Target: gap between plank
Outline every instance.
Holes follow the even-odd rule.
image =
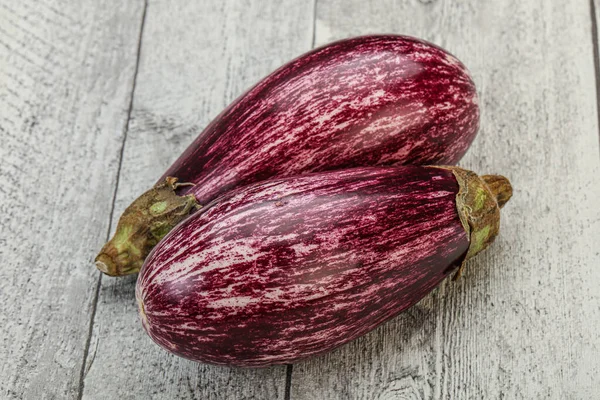
[[[284,395],[284,400],[290,400],[291,392],[291,380],[293,369],[293,364],[287,364],[286,367],[286,381]]]
[[[598,37],[598,26],[596,16],[596,9],[595,5],[594,0],[589,0],[590,5],[591,23],[592,42],[593,48],[594,68],[594,72],[596,87],[596,103],[599,134],[599,142],[600,140],[600,56],[598,46],[599,46]]]
[[[143,34],[148,4],[148,0],[144,0],[144,4],[142,14],[139,32],[136,59],[130,99],[127,114],[123,138],[120,151],[116,176],[116,181],[112,199],[111,210],[109,216],[109,222],[106,237],[107,242],[110,238],[111,233],[117,194],[118,190],[123,159],[125,144],[127,139],[133,106],[133,102],[139,68]],[[97,282],[94,294],[88,332],[88,336],[86,340],[82,365],[80,375],[78,399],[81,400],[83,396],[85,375],[90,371],[86,367],[89,353],[94,324],[102,278],[103,273],[100,273]]]
[[[286,376],[284,396],[284,400],[290,400],[291,396],[291,384],[293,368],[293,364],[288,364],[286,368]],[[314,0],[313,7],[312,35],[311,44],[311,49],[315,49],[316,39],[316,30],[317,8],[317,4],[318,0]]]

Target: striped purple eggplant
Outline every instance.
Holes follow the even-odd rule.
[[[292,362],[333,349],[362,335],[416,303],[451,273],[493,241],[499,229],[499,209],[513,193],[508,180],[500,176],[483,176],[455,167],[411,167],[369,167],[310,174],[270,180],[232,191],[214,201],[173,229],[151,252],[138,277],[136,295],[144,328],[156,343],[179,356],[207,363],[241,366],[262,366]]]
[[[467,150],[477,132],[479,119],[476,90],[466,68],[454,57],[439,47],[414,38],[388,35],[359,37],[330,44],[306,54],[285,65],[267,77],[234,102],[213,121],[166,172],[154,188],[140,197],[124,213],[114,239],[106,245],[97,259],[99,268],[109,275],[121,275],[136,272],[150,250],[163,235],[187,215],[228,190],[270,178],[352,167],[400,164],[455,164]],[[179,187],[172,178],[194,185]]]

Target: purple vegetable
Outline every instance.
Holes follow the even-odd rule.
[[[499,229],[499,209],[510,197],[512,190],[507,179],[496,175],[482,177],[457,167],[416,167],[410,166],[348,169],[272,180],[235,190],[219,198],[172,230],[154,249],[141,270],[137,283],[136,294],[144,327],[153,340],[166,349],[185,358],[209,363],[240,366],[262,366],[292,362],[326,352],[362,335],[416,303],[453,271],[493,241]]]
[[[153,189],[143,195],[125,211],[114,239],[106,245],[97,259],[99,268],[109,275],[123,275],[137,271],[148,253],[161,237],[191,212],[231,189],[270,178],[352,167],[400,164],[455,164],[464,154],[477,133],[479,118],[476,90],[466,68],[454,57],[439,47],[414,38],[388,35],[359,37],[330,44],[306,54],[278,69],[236,100],[211,123],[168,170]],[[170,177],[193,185],[178,187]]]

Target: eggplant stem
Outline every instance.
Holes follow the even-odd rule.
[[[495,197],[499,207],[501,208],[509,201],[513,194],[512,186],[507,178],[503,176],[499,175],[482,175],[481,178],[485,183]]]
[[[180,196],[176,194],[176,188],[184,186],[193,186],[193,183],[178,183],[176,177],[168,177],[161,183],[156,185],[139,197],[128,207],[120,218],[113,238],[105,244],[96,258],[96,267],[105,274],[112,276],[122,276],[138,272],[152,249],[166,234],[189,215],[202,207],[197,201],[193,194]]]

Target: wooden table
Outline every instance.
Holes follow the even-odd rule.
[[[600,386],[600,165],[597,85],[599,77],[595,4],[585,1],[455,0],[179,1],[105,0],[60,1],[0,0],[0,399],[12,399],[596,399]],[[135,276],[119,279],[101,276],[91,263],[126,205],[152,184],[207,123],[246,88],[283,63],[317,45],[344,37],[379,32],[403,33],[425,38],[450,50],[471,69],[480,94],[482,117],[480,134],[460,165],[485,173],[504,173],[514,184],[515,196],[503,211],[502,233],[493,247],[470,263],[459,282],[447,282],[408,312],[333,353],[298,364],[257,370],[224,368],[198,364],[172,356],[151,342],[138,321],[134,296]]]

